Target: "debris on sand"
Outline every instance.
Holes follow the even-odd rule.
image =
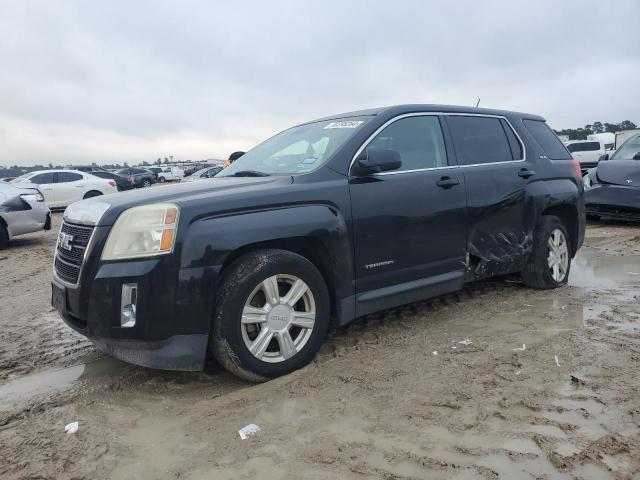
[[[587,384],[585,381],[574,375],[570,375],[570,379],[572,384],[576,385],[583,386]]]
[[[560,365],[559,359],[558,355],[554,355],[554,357],[556,365],[557,366],[559,367]]]
[[[434,356],[438,356],[438,352],[437,351],[433,351],[432,354]]]
[[[68,434],[73,434],[77,432],[79,428],[79,423],[78,421],[67,424],[65,427],[65,432]]]
[[[472,341],[468,338],[466,339],[458,342],[458,344],[461,344],[466,346],[471,345],[472,345]]]
[[[513,348],[513,351],[525,351],[526,349],[526,343],[525,345],[523,342],[522,347]]]
[[[249,424],[238,431],[239,434],[241,439],[244,440],[251,436],[260,431],[260,427],[254,424]]]

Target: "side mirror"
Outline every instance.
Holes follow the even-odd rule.
[[[398,151],[393,150],[374,148],[367,148],[356,161],[360,173],[367,174],[378,173],[386,171],[397,170],[401,165],[401,157]]]
[[[609,160],[609,154],[604,154],[600,156],[598,160],[599,161]]]

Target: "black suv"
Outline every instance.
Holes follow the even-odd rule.
[[[209,181],[134,192],[125,196],[79,202],[67,208],[55,255],[52,303],[66,322],[105,351],[125,361],[156,368],[191,370],[203,368],[208,351],[229,370],[249,380],[263,380],[291,372],[312,360],[331,325],[344,325],[358,316],[461,289],[467,281],[520,272],[525,285],[535,288],[555,288],[567,283],[571,261],[584,239],[585,213],[579,166],[540,116],[503,111],[448,106],[410,105],[348,113],[298,125],[260,144]]]
[[[156,182],[156,175],[152,172],[146,169],[137,167],[127,167],[117,171],[116,173],[123,176],[127,178],[130,183],[136,188],[149,187]]]

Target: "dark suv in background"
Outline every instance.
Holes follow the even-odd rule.
[[[66,210],[60,234],[73,239],[56,247],[52,301],[62,318],[103,350],[132,363],[166,369],[202,369],[208,352],[229,370],[247,379],[263,381],[298,369],[313,359],[331,325],[344,325],[359,316],[461,289],[465,283],[498,275],[521,273],[524,284],[534,288],[557,288],[567,283],[572,258],[584,241],[585,216],[580,167],[540,116],[495,110],[433,105],[405,105],[338,115],[292,127],[257,146],[212,179],[110,198],[108,203],[99,199],[76,203]]]
[[[117,171],[116,173],[123,176],[127,178],[132,185],[136,188],[149,187],[156,182],[156,177],[153,172],[149,171],[149,170],[137,167],[127,167]]]

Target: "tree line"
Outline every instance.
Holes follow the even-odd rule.
[[[569,136],[569,140],[586,140],[588,135],[608,132],[611,133],[615,133],[619,131],[629,130],[633,130],[638,128],[636,124],[629,120],[625,120],[619,123],[596,122],[577,128],[571,128],[560,130],[554,130],[556,134]]]

